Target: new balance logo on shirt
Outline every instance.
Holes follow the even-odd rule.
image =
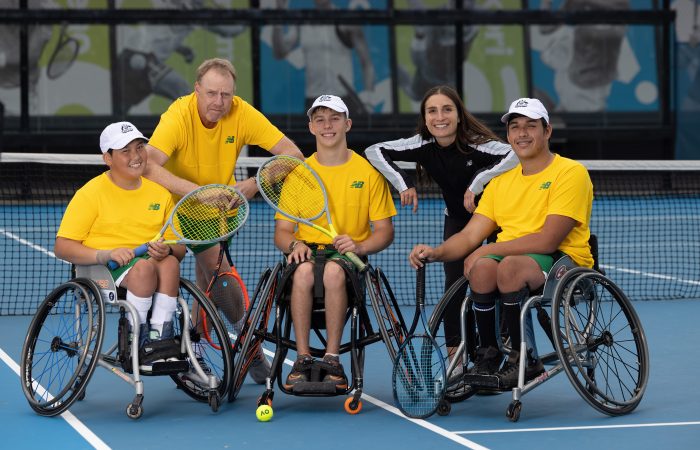
[[[353,181],[350,186],[352,188],[360,189],[363,187],[364,183],[364,181]]]
[[[231,144],[235,142],[235,136],[227,136],[226,140],[225,141],[226,144]]]
[[[160,204],[158,203],[152,203],[148,205],[148,210],[152,210],[157,211],[160,209]]]
[[[550,188],[552,183],[551,181],[547,181],[541,185],[539,189],[542,190],[546,190]]]

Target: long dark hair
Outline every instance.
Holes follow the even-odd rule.
[[[439,94],[447,96],[455,105],[457,110],[459,121],[457,125],[457,132],[455,143],[458,150],[464,153],[469,153],[473,150],[468,145],[474,145],[483,144],[490,141],[503,141],[483,123],[468,111],[459,95],[455,89],[446,85],[439,85],[428,90],[425,94],[420,105],[420,114],[418,122],[417,131],[423,139],[430,139],[432,136],[428,129],[425,119],[425,106],[428,99],[433,96]]]

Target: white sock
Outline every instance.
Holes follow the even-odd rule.
[[[155,292],[153,299],[152,312],[150,322],[151,329],[158,331],[159,335],[162,334],[163,323],[168,322],[173,320],[173,315],[176,310],[177,304],[177,298],[159,292]]]
[[[152,297],[139,297],[134,294],[129,290],[127,290],[126,301],[131,305],[137,310],[138,316],[139,325],[145,323],[146,323],[148,312],[150,310],[152,303]],[[128,320],[133,330],[134,327],[133,318],[128,313]]]

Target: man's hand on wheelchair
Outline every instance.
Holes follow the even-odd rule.
[[[422,267],[425,263],[435,261],[435,249],[431,247],[424,244],[417,244],[413,249],[409,255],[409,259],[411,266],[415,269]]]

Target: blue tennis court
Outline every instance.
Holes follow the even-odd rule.
[[[234,404],[225,403],[217,413],[180,392],[168,377],[145,377],[144,416],[136,422],[126,417],[125,410],[134,395],[133,388],[99,367],[88,384],[86,399],[73,405],[69,412],[58,418],[43,418],[33,412],[22,395],[18,375],[21,346],[34,310],[50,289],[69,277],[69,266],[52,257],[53,238],[64,204],[2,204],[0,234],[2,297],[0,303],[0,358],[0,383],[7,387],[0,412],[6,444],[12,448],[34,448],[59,442],[64,448],[189,448],[206,444],[207,448],[323,448],[331,445],[336,448],[399,446],[408,449],[437,448],[535,448],[545,446],[575,448],[695,448],[700,440],[700,387],[695,379],[700,363],[693,355],[700,336],[693,319],[700,316],[697,270],[691,263],[697,259],[700,200],[696,195],[672,195],[651,199],[636,195],[617,195],[608,187],[608,195],[595,195],[592,229],[600,238],[600,261],[607,274],[634,300],[634,304],[644,326],[650,350],[650,381],[640,406],[628,416],[608,417],[594,410],[580,398],[564,374],[524,396],[520,422],[510,423],[504,415],[512,395],[477,396],[453,405],[450,416],[416,420],[405,418],[394,406],[391,387],[391,363],[382,342],[367,347],[362,413],[352,417],[343,411],[344,397],[316,398],[287,396],[276,390],[273,421],[261,424],[254,416],[256,401],[265,389],[247,380]],[[403,308],[404,317],[412,317],[414,275],[405,260],[409,249],[418,241],[436,244],[442,239],[441,199],[425,199],[417,216],[403,208],[396,220],[397,237],[391,248],[373,258],[373,264],[386,272]],[[248,285],[254,285],[263,268],[274,264],[279,255],[272,245],[272,212],[259,202],[253,202],[250,221],[235,239],[233,256]],[[428,302],[434,305],[443,290],[440,265],[429,265]],[[116,333],[116,316],[109,315],[105,345],[111,343]]]
[[[176,389],[168,377],[145,378],[144,416],[136,422],[127,418],[123,410],[134,395],[132,388],[105,370],[98,369],[89,383],[85,400],[74,404],[68,413],[56,418],[42,418],[31,411],[20,390],[17,365],[23,338],[29,323],[29,316],[1,317],[2,359],[0,382],[6,387],[0,419],[4,425],[3,437],[8,448],[37,448],[58,443],[63,448],[125,448],[129,447],[186,449],[201,445],[211,448],[321,448],[329,442],[336,448],[399,446],[408,449],[435,448],[536,448],[544,446],[556,448],[695,448],[700,440],[700,414],[697,407],[700,391],[695,375],[700,369],[700,362],[693,356],[700,335],[692,319],[700,315],[700,300],[636,302],[635,306],[645,327],[650,349],[651,365],[649,386],[640,406],[628,416],[608,417],[595,411],[580,398],[563,374],[523,397],[523,410],[519,423],[510,423],[504,415],[511,395],[476,396],[454,405],[448,417],[433,416],[428,421],[403,418],[393,405],[390,376],[391,366],[381,342],[367,348],[364,406],[360,414],[351,416],[343,411],[343,397],[319,398],[292,397],[277,392],[274,404],[275,416],[270,423],[259,423],[254,415],[256,400],[264,389],[247,379],[236,402],[223,405],[218,413],[212,413],[206,404],[195,402]]]

